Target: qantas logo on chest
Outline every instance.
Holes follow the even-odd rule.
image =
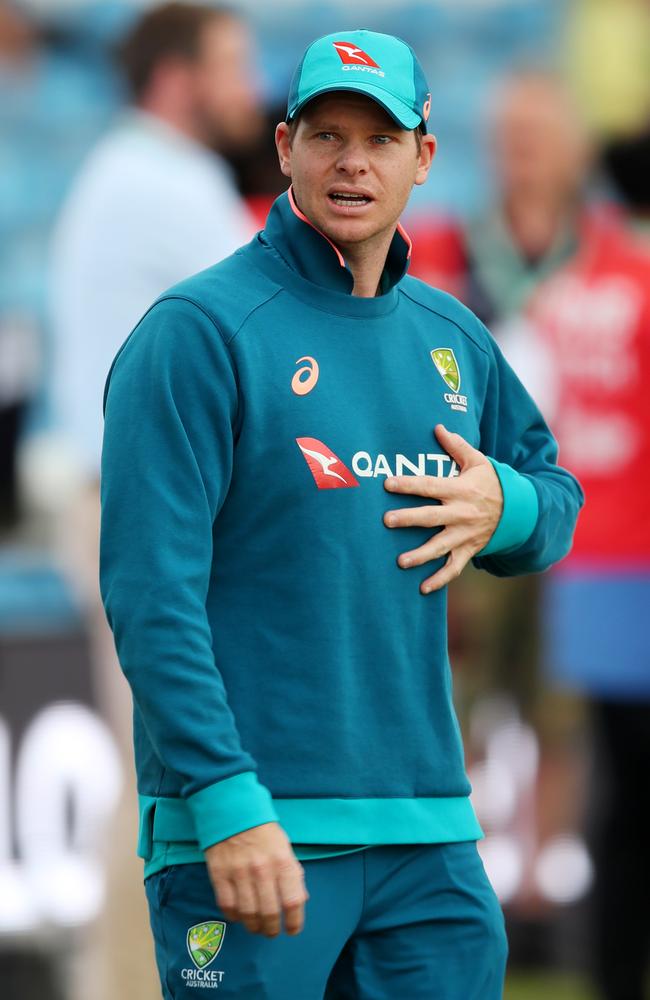
[[[372,477],[410,474],[414,475],[459,476],[458,465],[445,453],[418,453],[417,460],[413,461],[400,453],[396,454],[392,465],[384,454],[379,453],[374,457],[367,451],[356,451],[352,458],[352,472],[332,450],[320,440],[310,437],[299,437],[296,441],[306,461],[318,488],[324,489],[360,486],[357,477]]]
[[[358,481],[344,464],[323,442],[311,437],[303,437],[295,439],[301,450],[309,468],[319,489],[359,486]]]

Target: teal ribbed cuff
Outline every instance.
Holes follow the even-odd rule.
[[[504,553],[516,549],[530,537],[536,525],[539,512],[539,503],[536,490],[531,480],[524,476],[508,465],[489,458],[500,480],[504,501],[503,511],[497,527],[485,547],[475,555],[479,557],[496,553]]]
[[[247,771],[215,783],[187,797],[187,804],[191,812],[199,845],[202,850],[235,834],[264,823],[279,821],[271,794],[259,781],[255,772]]]

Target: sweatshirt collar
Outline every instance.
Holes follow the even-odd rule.
[[[353,275],[338,247],[298,209],[291,187],[276,199],[270,210],[264,230],[260,235],[262,242],[271,245],[289,267],[303,278],[321,288],[351,296],[354,283]],[[374,297],[379,300],[390,293],[407,272],[411,254],[411,240],[399,223],[387,253],[386,263],[380,281],[381,296]]]

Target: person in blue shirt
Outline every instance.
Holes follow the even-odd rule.
[[[119,349],[105,383],[100,586],[119,659],[133,692],[135,753],[140,807],[139,846],[163,995],[175,999],[198,987],[217,989],[221,997],[319,1000],[324,997],[494,1000],[502,995],[507,949],[503,916],[476,849],[482,833],[470,801],[447,648],[446,587],[469,562],[497,576],[540,572],[567,555],[583,495],[576,478],[557,464],[557,445],[537,407],[478,318],[452,297],[407,275],[411,242],[398,221],[414,185],[426,181],[436,147],[427,125],[431,97],[413,49],[393,36],[362,30],[328,35],[309,45],[292,80],[286,119],[275,132],[281,170],[292,184],[274,203],[263,231],[229,258],[171,288],[157,299]]]

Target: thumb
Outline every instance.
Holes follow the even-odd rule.
[[[436,437],[441,445],[450,456],[454,459],[461,470],[469,465],[476,464],[476,458],[482,454],[476,450],[469,442],[458,433],[450,431],[442,424],[437,424],[434,429]]]

